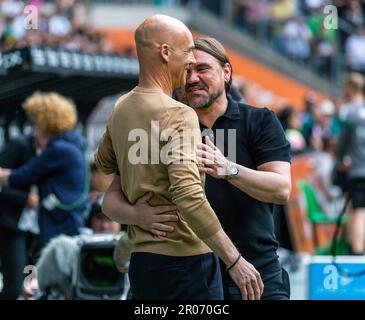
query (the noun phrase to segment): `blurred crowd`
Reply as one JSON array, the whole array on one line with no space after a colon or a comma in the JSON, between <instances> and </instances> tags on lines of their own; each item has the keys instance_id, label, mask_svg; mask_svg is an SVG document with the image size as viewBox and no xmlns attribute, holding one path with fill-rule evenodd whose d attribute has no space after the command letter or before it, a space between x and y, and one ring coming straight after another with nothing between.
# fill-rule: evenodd
<instances>
[{"instance_id":1,"label":"blurred crowd","mask_svg":"<svg viewBox=\"0 0 365 320\"><path fill-rule=\"evenodd\" d=\"M15 48L21 48L28 45L41 45L51 47L63 48L68 50L81 51L87 53L113 53L112 43L98 30L87 23L87 8L84 4L84 1L74 0L59 0L48 3L42 0L32 0L28 1L16 0L0 0L0 51ZM31 5L37 8L37 20L31 19L31 12L23 9L28 5ZM25 28L26 24L34 23L37 22L37 28Z\"/></svg>"},{"instance_id":2,"label":"blurred crowd","mask_svg":"<svg viewBox=\"0 0 365 320\"><path fill-rule=\"evenodd\" d=\"M261 42L269 43L282 54L297 62L307 63L320 73L328 76L338 64L344 65L348 71L355 71L365 74L365 55L361 53L365 52L365 0L232 0L232 23L237 27L249 33ZM227 13L223 9L225 4L223 0L190 0L186 1L176 0L154 0L155 5L170 6L187 6L195 10L205 8L215 14L222 16ZM336 7L327 7L329 4Z\"/></svg>"},{"instance_id":3,"label":"blurred crowd","mask_svg":"<svg viewBox=\"0 0 365 320\"><path fill-rule=\"evenodd\" d=\"M235 0L234 21L237 26L244 29L260 39L269 40L282 53L293 60L307 62L322 73L329 73L331 69L331 60L341 53L345 54L346 65L350 71L355 71L365 73L365 57L362 53L365 49L365 1L361 0L305 0L301 1L295 0ZM338 19L337 23L329 16L336 13L330 6L325 12L326 5L333 5L337 7Z\"/></svg>"},{"instance_id":4,"label":"blurred crowd","mask_svg":"<svg viewBox=\"0 0 365 320\"><path fill-rule=\"evenodd\" d=\"M344 193L348 191L348 180L346 184L346 174L351 167L351 159L342 153L344 148L343 144L349 146L352 139L348 137L342 142L345 129L348 129L348 121L349 115L362 109L365 105L365 79L363 75L355 72L346 74L343 89L342 98L336 98L323 100L313 91L308 92L303 102L303 106L299 109L285 102L280 105L276 110L278 118L281 123L291 147L291 152L293 157L309 153L313 155L312 171L313 175L308 178L316 193L317 199L324 213L331 218L339 214L344 202ZM237 99L242 99L247 102L251 101L250 83L236 78L235 85ZM365 148L365 139L362 144Z\"/></svg>"},{"instance_id":5,"label":"blurred crowd","mask_svg":"<svg viewBox=\"0 0 365 320\"><path fill-rule=\"evenodd\" d=\"M307 63L320 73L329 76L339 64L345 66L348 71L355 71L365 74L365 56L361 53L365 51L365 0L236 0L232 0L232 19L235 26L248 32L261 41L266 41L274 46L280 53L298 62ZM64 48L71 50L78 50L90 53L109 53L113 52L112 44L100 31L87 24L87 8L84 1L78 0L58 0L47 3L42 0L0 0L0 51L16 47L22 47L28 44ZM222 15L223 0L153 0L153 4L166 7L185 6L193 10L199 10L203 8ZM38 30L24 28L25 17L24 6L29 4L35 6L38 10ZM333 20L329 15L337 13L330 7L325 11L327 5L334 5L338 14L338 21Z\"/></svg>"}]
</instances>

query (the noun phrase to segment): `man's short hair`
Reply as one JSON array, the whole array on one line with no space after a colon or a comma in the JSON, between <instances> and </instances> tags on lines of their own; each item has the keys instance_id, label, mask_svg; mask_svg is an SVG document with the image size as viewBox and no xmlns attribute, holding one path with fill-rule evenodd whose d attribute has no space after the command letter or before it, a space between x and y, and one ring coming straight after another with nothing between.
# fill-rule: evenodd
<instances>
[{"instance_id":1,"label":"man's short hair","mask_svg":"<svg viewBox=\"0 0 365 320\"><path fill-rule=\"evenodd\" d=\"M230 93L230 89L232 84L232 66L227 53L225 49L221 43L217 40L211 37L205 36L200 36L194 40L195 49L205 52L216 58L220 63L223 68L227 62L229 64L231 69L231 73L230 78L228 82L226 82L225 87L226 94Z\"/></svg>"},{"instance_id":2,"label":"man's short hair","mask_svg":"<svg viewBox=\"0 0 365 320\"><path fill-rule=\"evenodd\" d=\"M365 85L365 80L363 75L359 73L353 72L352 71L346 78L345 85L351 87L355 92L360 93L364 93Z\"/></svg>"}]
</instances>

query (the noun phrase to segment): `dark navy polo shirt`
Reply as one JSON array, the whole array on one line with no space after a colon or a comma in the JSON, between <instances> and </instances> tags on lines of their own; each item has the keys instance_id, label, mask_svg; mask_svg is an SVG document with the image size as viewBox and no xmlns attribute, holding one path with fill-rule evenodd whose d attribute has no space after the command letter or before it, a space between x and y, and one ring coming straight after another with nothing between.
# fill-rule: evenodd
<instances>
[{"instance_id":1,"label":"dark navy polo shirt","mask_svg":"<svg viewBox=\"0 0 365 320\"><path fill-rule=\"evenodd\" d=\"M257 268L268 266L272 271L280 267L276 253L278 243L275 238L273 217L269 204L257 200L244 193L224 179L215 179L207 174L205 187L207 198L218 217L224 230L244 257ZM210 132L217 139L216 144L224 145L224 156L230 155L230 160L251 169L255 169L261 164L273 161L281 161L290 162L290 146L280 123L274 113L266 108L256 108L236 102L229 97L228 107L224 115L217 119ZM232 146L235 142L236 159L232 159ZM229 141L229 133L233 129L237 135ZM207 129L201 124L201 129L204 133ZM228 149L231 144L231 150Z\"/></svg>"}]
</instances>

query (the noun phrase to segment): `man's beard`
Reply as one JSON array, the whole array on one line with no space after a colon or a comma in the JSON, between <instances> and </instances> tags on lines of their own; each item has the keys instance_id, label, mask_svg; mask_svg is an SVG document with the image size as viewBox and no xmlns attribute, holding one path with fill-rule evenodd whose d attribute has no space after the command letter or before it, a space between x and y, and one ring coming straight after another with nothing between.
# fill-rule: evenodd
<instances>
[{"instance_id":1,"label":"man's beard","mask_svg":"<svg viewBox=\"0 0 365 320\"><path fill-rule=\"evenodd\" d=\"M186 98L189 106L195 109L206 109L210 107L214 102L216 99L222 95L223 91L219 91L219 92L214 93L205 97L204 96L202 97L199 96L197 103L194 103L189 100L187 96Z\"/></svg>"}]
</instances>

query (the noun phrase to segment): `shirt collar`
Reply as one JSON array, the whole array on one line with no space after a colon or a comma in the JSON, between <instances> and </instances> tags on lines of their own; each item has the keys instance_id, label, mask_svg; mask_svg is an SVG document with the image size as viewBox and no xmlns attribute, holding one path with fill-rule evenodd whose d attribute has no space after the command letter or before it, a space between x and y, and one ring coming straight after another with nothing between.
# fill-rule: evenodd
<instances>
[{"instance_id":1,"label":"shirt collar","mask_svg":"<svg viewBox=\"0 0 365 320\"><path fill-rule=\"evenodd\" d=\"M228 105L226 110L223 116L221 117L225 117L231 120L239 120L240 118L240 114L239 107L238 103L229 96L227 96L228 101Z\"/></svg>"},{"instance_id":2,"label":"shirt collar","mask_svg":"<svg viewBox=\"0 0 365 320\"><path fill-rule=\"evenodd\" d=\"M222 116L217 119L215 123L217 123L218 120L222 118L227 118L231 120L239 120L240 118L240 114L238 102L235 101L232 97L228 96L227 95L228 103L227 108L225 112ZM200 127L201 131L205 129L206 127L202 124L200 122Z\"/></svg>"}]
</instances>

